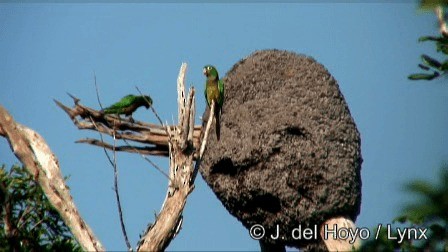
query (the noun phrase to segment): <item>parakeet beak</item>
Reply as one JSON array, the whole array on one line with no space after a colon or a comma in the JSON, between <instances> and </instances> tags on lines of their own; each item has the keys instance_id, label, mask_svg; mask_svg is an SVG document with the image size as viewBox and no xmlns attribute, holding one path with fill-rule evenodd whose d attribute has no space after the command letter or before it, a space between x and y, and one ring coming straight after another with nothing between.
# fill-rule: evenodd
<instances>
[{"instance_id":1,"label":"parakeet beak","mask_svg":"<svg viewBox=\"0 0 448 252\"><path fill-rule=\"evenodd\" d=\"M203 68L203 73L206 77L208 74L206 68Z\"/></svg>"}]
</instances>

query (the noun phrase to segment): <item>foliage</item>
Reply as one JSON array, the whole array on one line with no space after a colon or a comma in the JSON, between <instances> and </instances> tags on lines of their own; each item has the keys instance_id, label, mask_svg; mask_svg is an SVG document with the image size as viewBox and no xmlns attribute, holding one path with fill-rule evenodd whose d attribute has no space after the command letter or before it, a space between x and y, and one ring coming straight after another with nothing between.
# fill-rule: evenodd
<instances>
[{"instance_id":1,"label":"foliage","mask_svg":"<svg viewBox=\"0 0 448 252\"><path fill-rule=\"evenodd\" d=\"M0 169L0 203L1 208L0 231L0 251L81 251L81 248L72 236L69 229L62 220L58 213L51 205L40 187L23 166L14 165L8 172L4 165Z\"/></svg>"},{"instance_id":2,"label":"foliage","mask_svg":"<svg viewBox=\"0 0 448 252\"><path fill-rule=\"evenodd\" d=\"M448 0L421 0L420 3L420 9L425 11L426 10L433 10L435 7L440 6L447 6L448 4Z\"/></svg>"},{"instance_id":3,"label":"foliage","mask_svg":"<svg viewBox=\"0 0 448 252\"><path fill-rule=\"evenodd\" d=\"M402 250L409 251L413 251L417 250L411 245L411 240L406 239L401 242L398 241L398 239L392 239L389 237L399 237L396 229L392 229L389 231L386 226L377 227L371 234L376 235L378 231L378 227L380 230L378 234L378 238L371 237L371 239L363 243L360 251L369 251L367 252L374 251L395 251Z\"/></svg>"},{"instance_id":4,"label":"foliage","mask_svg":"<svg viewBox=\"0 0 448 252\"><path fill-rule=\"evenodd\" d=\"M448 73L448 58L442 62L439 61L425 54L424 53L421 57L422 64L417 65L422 69L427 72L422 73L418 73L409 75L408 78L411 80L431 80L446 74ZM422 42L427 41L431 41L435 42L436 47L437 51L443 53L446 57L448 54L448 37L440 36L441 37L426 36L420 38L419 41ZM433 73L426 73L431 72Z\"/></svg>"},{"instance_id":5,"label":"foliage","mask_svg":"<svg viewBox=\"0 0 448 252\"><path fill-rule=\"evenodd\" d=\"M425 72L412 74L407 77L411 80L432 80L448 73L448 58L445 57L448 55L448 38L445 33L438 36L424 36L419 38L419 42L425 42L429 41L435 44L437 52L442 53L445 59L442 62L436 59L425 54L421 54L421 59L422 63L418 64L419 68L421 68ZM448 0L427 0L420 2L420 9L424 10L428 10L436 8L437 6L441 6L445 9L448 5Z\"/></svg>"},{"instance_id":6,"label":"foliage","mask_svg":"<svg viewBox=\"0 0 448 252\"><path fill-rule=\"evenodd\" d=\"M406 251L448 251L448 164L442 167L439 185L433 185L427 182L419 180L414 181L406 185L405 190L419 197L414 202L405 207L402 215L396 218L393 222L398 222L403 224L407 227L416 228L427 229L426 235L427 239L421 239L417 240L407 239L400 243L396 240L390 239L387 237L399 237L397 233L396 229L392 229L389 234L387 229L383 227L379 234L378 239L372 239L364 243L361 249L363 251L390 251L400 249Z\"/></svg>"}]
</instances>

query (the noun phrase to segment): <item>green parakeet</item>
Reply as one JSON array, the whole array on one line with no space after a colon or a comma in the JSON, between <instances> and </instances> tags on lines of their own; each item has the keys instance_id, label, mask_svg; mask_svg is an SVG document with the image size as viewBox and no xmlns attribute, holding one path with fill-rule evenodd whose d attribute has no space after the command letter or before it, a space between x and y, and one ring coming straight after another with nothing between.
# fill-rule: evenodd
<instances>
[{"instance_id":1,"label":"green parakeet","mask_svg":"<svg viewBox=\"0 0 448 252\"><path fill-rule=\"evenodd\" d=\"M220 138L220 116L222 108L224 101L224 83L221 79L220 81L218 72L214 66L211 65L207 65L203 68L203 72L206 77L206 81L204 94L208 105L210 108L212 100L216 101L215 102L215 111L211 112L215 118L216 122L216 130L217 140L221 139Z\"/></svg>"},{"instance_id":2,"label":"green parakeet","mask_svg":"<svg viewBox=\"0 0 448 252\"><path fill-rule=\"evenodd\" d=\"M120 100L120 101L102 110L103 114L115 114L119 115L123 114L130 117L130 119L132 122L134 121L132 117L133 112L135 112L139 107L144 106L148 109L151 104L152 106L152 99L148 96L142 96L128 95L124 97Z\"/></svg>"}]
</instances>

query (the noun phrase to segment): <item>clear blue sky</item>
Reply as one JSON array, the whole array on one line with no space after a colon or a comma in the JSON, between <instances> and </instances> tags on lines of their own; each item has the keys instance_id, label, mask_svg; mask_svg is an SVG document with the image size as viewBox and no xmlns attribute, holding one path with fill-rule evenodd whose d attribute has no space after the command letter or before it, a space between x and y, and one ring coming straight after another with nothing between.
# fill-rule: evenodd
<instances>
[{"instance_id":1,"label":"clear blue sky","mask_svg":"<svg viewBox=\"0 0 448 252\"><path fill-rule=\"evenodd\" d=\"M439 166L448 156L448 88L446 79L429 82L410 82L405 76L416 71L420 53L435 54L432 44L416 43L420 35L437 35L436 18L432 13L422 14L418 12L416 2L396 4L373 3L363 4L275 4L271 3L247 4L0 4L0 103L21 123L34 129L44 137L59 159L63 175L70 175L69 186L81 213L108 250L125 250L125 244L121 234L113 191L113 173L102 149L73 142L83 137L97 137L96 133L76 130L69 118L53 103L53 97L71 106L71 101L66 92L76 95L84 105L98 107L93 80L95 71L103 104L107 105L130 93L137 93L135 86L150 94L161 117L170 122L177 117L176 92L176 79L181 62L189 63L187 81L196 87L199 94L203 89L202 65L215 64L223 75L239 60L256 50L272 48L288 50L309 55L327 67L338 81L361 134L364 163L362 167L363 191L361 213L356 223L361 227L372 227L380 223L389 223L399 212L404 203L411 199L401 188L405 182L414 179L437 180ZM245 228L227 212L208 187L199 176L196 189L189 199L184 216L183 229L170 245L169 250L259 250L258 243L250 238ZM118 157L120 185L126 225L133 247L141 233L159 210L166 192L167 180L137 155L121 153ZM10 165L17 162L5 140L0 138L0 162ZM157 122L149 111L140 110L133 116L139 120ZM205 108L204 98L200 95L196 98L200 115ZM153 159L162 167L168 167L168 159Z\"/></svg>"}]
</instances>

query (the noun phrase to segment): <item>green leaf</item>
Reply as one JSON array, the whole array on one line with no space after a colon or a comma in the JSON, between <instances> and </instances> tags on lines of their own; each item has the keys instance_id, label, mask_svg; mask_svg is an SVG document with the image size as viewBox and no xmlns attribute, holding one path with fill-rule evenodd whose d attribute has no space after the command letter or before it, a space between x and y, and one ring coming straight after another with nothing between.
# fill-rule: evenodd
<instances>
[{"instance_id":1,"label":"green leaf","mask_svg":"<svg viewBox=\"0 0 448 252\"><path fill-rule=\"evenodd\" d=\"M20 251L80 251L80 247L70 232L70 230L65 224L59 214L54 208L48 200L42 190L36 183L33 178L24 167L15 165L8 172L3 164L0 168L0 182L2 186L0 194L8 197L8 201L11 208L11 223L21 223L15 234L15 240L22 241L27 241L18 245L13 240L5 238L5 231L4 222L0 221L0 251L9 251L20 245ZM5 205L0 202L0 211ZM27 211L25 215L23 211Z\"/></svg>"},{"instance_id":2,"label":"green leaf","mask_svg":"<svg viewBox=\"0 0 448 252\"><path fill-rule=\"evenodd\" d=\"M440 41L441 39L440 37L430 36L423 36L418 39L419 42L432 41Z\"/></svg>"},{"instance_id":3,"label":"green leaf","mask_svg":"<svg viewBox=\"0 0 448 252\"><path fill-rule=\"evenodd\" d=\"M417 194L424 195L430 195L434 194L436 190L433 185L427 182L419 180L417 180L410 183L408 183L405 187L406 190Z\"/></svg>"},{"instance_id":4,"label":"green leaf","mask_svg":"<svg viewBox=\"0 0 448 252\"><path fill-rule=\"evenodd\" d=\"M437 60L427 55L423 54L421 57L424 64L425 64L434 68L439 69L440 69L440 68L442 64Z\"/></svg>"},{"instance_id":5,"label":"green leaf","mask_svg":"<svg viewBox=\"0 0 448 252\"><path fill-rule=\"evenodd\" d=\"M394 221L391 222L396 223L394 222L405 223L407 220L408 222L408 216L404 215L400 215L402 216L399 216L392 220Z\"/></svg>"},{"instance_id":6,"label":"green leaf","mask_svg":"<svg viewBox=\"0 0 448 252\"><path fill-rule=\"evenodd\" d=\"M426 66L422 64L418 64L418 66L422 69L427 71L430 70L430 67Z\"/></svg>"},{"instance_id":7,"label":"green leaf","mask_svg":"<svg viewBox=\"0 0 448 252\"><path fill-rule=\"evenodd\" d=\"M441 68L439 68L443 71L447 71L448 69L448 60L445 60L442 64Z\"/></svg>"},{"instance_id":8,"label":"green leaf","mask_svg":"<svg viewBox=\"0 0 448 252\"><path fill-rule=\"evenodd\" d=\"M439 76L440 74L437 72L432 73L434 74L426 74L422 73L418 74L412 74L408 76L408 79L413 80L431 80Z\"/></svg>"},{"instance_id":9,"label":"green leaf","mask_svg":"<svg viewBox=\"0 0 448 252\"><path fill-rule=\"evenodd\" d=\"M448 42L437 42L436 47L437 52L441 52L447 55L448 55Z\"/></svg>"}]
</instances>

